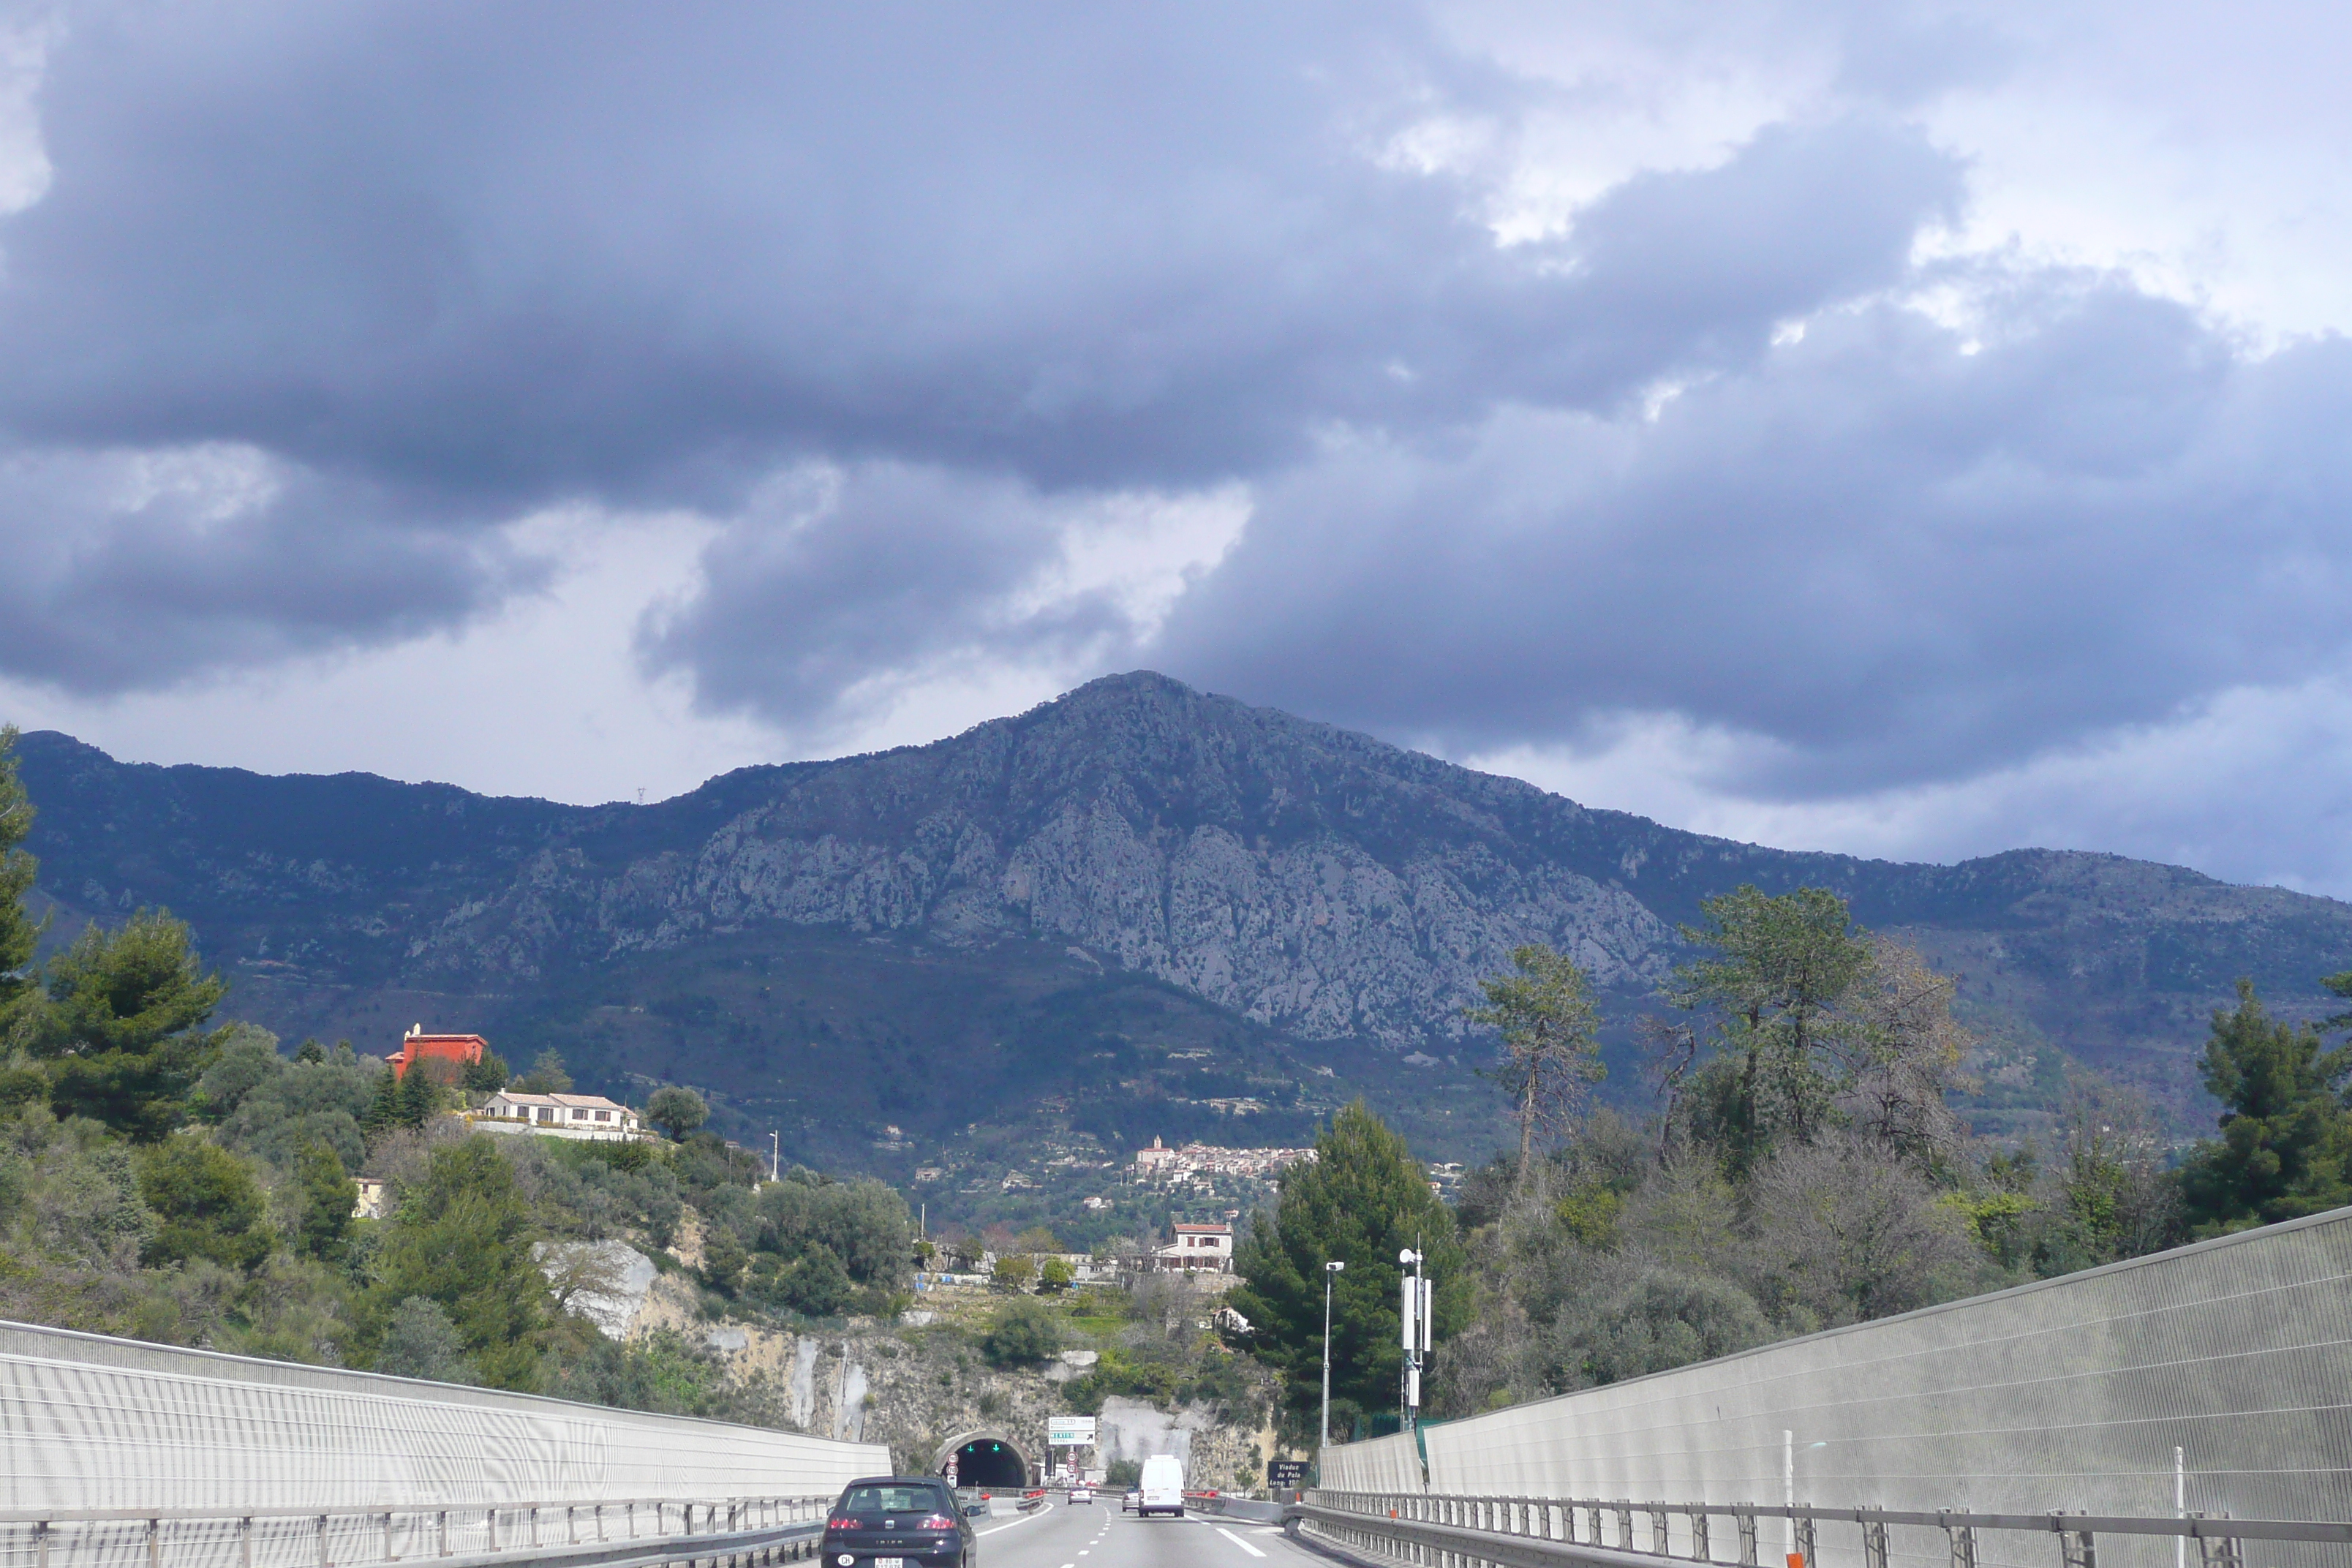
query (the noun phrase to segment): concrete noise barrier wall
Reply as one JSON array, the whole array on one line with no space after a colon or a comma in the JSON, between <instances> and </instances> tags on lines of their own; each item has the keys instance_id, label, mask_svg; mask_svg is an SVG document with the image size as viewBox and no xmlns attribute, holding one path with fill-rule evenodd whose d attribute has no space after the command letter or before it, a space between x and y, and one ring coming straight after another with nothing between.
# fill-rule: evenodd
<instances>
[{"instance_id":1,"label":"concrete noise barrier wall","mask_svg":"<svg viewBox=\"0 0 2352 1568\"><path fill-rule=\"evenodd\" d=\"M892 1470L887 1448L708 1420L625 1411L540 1397L185 1350L17 1324L0 1324L0 1512L22 1518L78 1510L186 1510L228 1514L248 1510L478 1507L664 1498L688 1500L830 1494L851 1478Z\"/></svg>"},{"instance_id":2,"label":"concrete noise barrier wall","mask_svg":"<svg viewBox=\"0 0 2352 1568\"><path fill-rule=\"evenodd\" d=\"M1878 1507L1900 1510L2173 1516L2176 1447L2181 1451L2187 1510L2302 1521L2352 1521L2352 1209L2328 1214L1423 1429L1430 1492L1461 1495ZM1363 1491L1419 1489L1408 1436L1326 1449L1320 1478L1325 1488ZM2171 1564L2172 1542L2101 1540L2103 1559ZM2341 1548L2278 1548L2257 1554L2263 1561L2345 1561ZM2054 1568L2056 1553L2046 1538L2027 1557ZM1783 1493L1783 1463L1793 1461L1793 1498ZM1940 1533L1921 1555L1943 1559Z\"/></svg>"}]
</instances>

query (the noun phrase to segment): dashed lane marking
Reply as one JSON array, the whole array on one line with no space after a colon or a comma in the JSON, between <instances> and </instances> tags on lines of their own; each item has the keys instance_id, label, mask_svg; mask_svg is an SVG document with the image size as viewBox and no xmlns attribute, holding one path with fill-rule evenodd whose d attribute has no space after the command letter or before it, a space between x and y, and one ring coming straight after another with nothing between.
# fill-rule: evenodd
<instances>
[{"instance_id":1,"label":"dashed lane marking","mask_svg":"<svg viewBox=\"0 0 2352 1568\"><path fill-rule=\"evenodd\" d=\"M1015 1519L1005 1524L998 1525L987 1530L975 1531L976 1536L992 1535L1031 1521L1052 1510L1055 1505L1047 1502L1036 1510Z\"/></svg>"}]
</instances>

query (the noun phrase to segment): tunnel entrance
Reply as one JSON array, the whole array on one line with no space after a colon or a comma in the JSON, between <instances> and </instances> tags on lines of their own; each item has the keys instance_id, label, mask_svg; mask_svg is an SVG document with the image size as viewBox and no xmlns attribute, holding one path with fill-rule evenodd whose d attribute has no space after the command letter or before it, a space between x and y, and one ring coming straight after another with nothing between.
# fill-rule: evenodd
<instances>
[{"instance_id":1,"label":"tunnel entrance","mask_svg":"<svg viewBox=\"0 0 2352 1568\"><path fill-rule=\"evenodd\" d=\"M953 1460L955 1484L960 1487L1010 1490L1023 1489L1030 1484L1030 1468L1026 1458L1003 1433L986 1431L962 1434L941 1447L934 1469L945 1475Z\"/></svg>"}]
</instances>

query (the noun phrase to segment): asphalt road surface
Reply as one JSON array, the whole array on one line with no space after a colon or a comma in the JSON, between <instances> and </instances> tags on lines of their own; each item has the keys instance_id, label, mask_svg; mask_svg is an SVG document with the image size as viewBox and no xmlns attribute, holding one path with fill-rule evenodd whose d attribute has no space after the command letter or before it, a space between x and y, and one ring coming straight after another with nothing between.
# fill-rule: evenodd
<instances>
[{"instance_id":1,"label":"asphalt road surface","mask_svg":"<svg viewBox=\"0 0 2352 1568\"><path fill-rule=\"evenodd\" d=\"M1055 1498L1036 1512L977 1521L980 1535L977 1568L1334 1568L1331 1560L1288 1541L1277 1527L1189 1513L1181 1519L1140 1519L1121 1510L1115 1492L1107 1501L1072 1506Z\"/></svg>"}]
</instances>

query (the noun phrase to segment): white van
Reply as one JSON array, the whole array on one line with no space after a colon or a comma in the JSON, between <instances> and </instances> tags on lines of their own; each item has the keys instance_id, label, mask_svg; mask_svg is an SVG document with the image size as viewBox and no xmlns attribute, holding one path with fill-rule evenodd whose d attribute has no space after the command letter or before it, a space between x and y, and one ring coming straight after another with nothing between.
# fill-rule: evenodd
<instances>
[{"instance_id":1,"label":"white van","mask_svg":"<svg viewBox=\"0 0 2352 1568\"><path fill-rule=\"evenodd\" d=\"M1159 1512L1181 1518L1184 1510L1183 1487L1184 1479L1182 1463L1175 1456L1161 1454L1146 1458L1141 1468L1138 1514L1144 1519Z\"/></svg>"}]
</instances>

